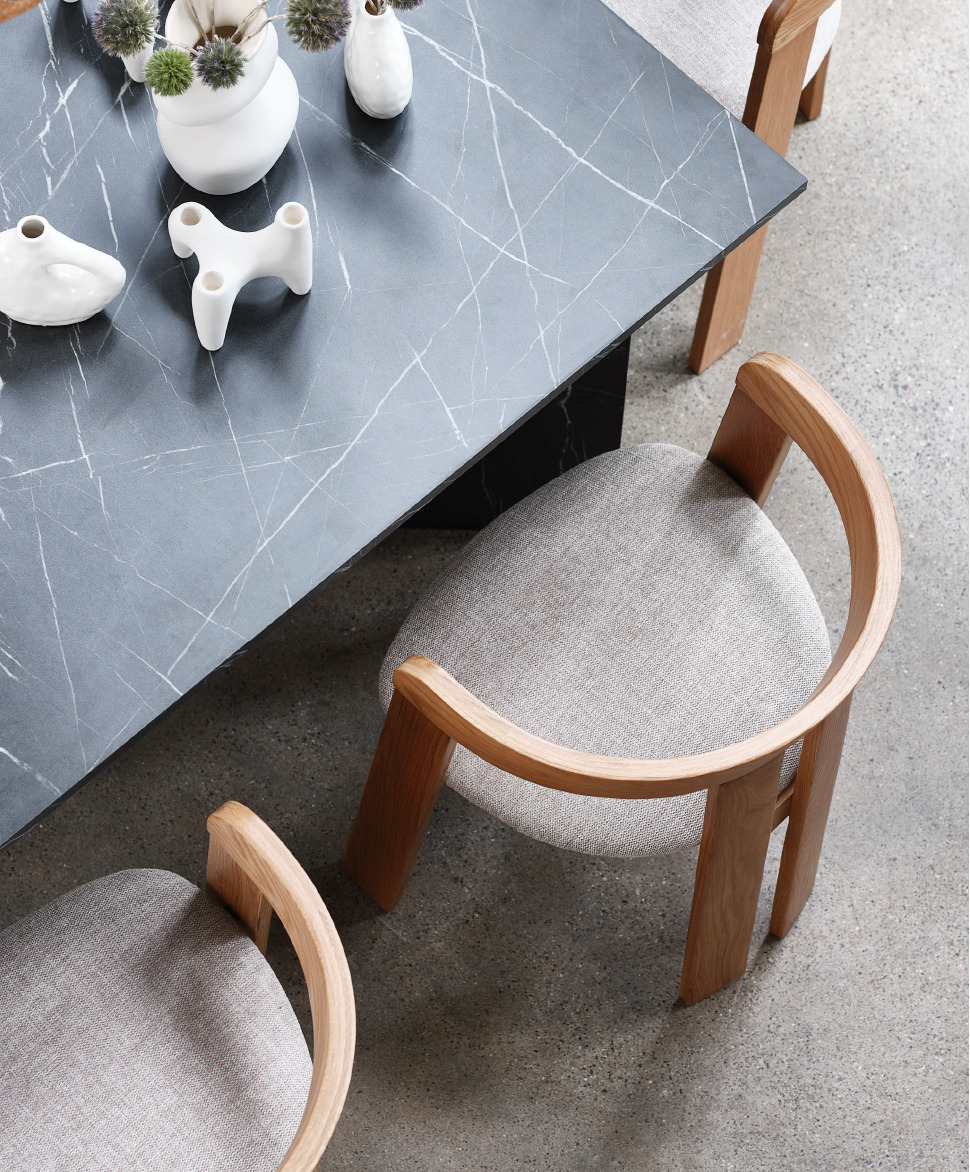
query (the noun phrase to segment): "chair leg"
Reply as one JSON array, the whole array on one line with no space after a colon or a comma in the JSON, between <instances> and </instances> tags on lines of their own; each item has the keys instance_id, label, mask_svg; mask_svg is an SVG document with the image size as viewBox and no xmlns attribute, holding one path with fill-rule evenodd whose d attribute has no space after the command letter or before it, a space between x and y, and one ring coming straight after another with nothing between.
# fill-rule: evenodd
<instances>
[{"instance_id":1,"label":"chair leg","mask_svg":"<svg viewBox=\"0 0 970 1172\"><path fill-rule=\"evenodd\" d=\"M770 933L783 938L797 919L813 888L847 725L851 700L851 695L824 721L805 736L798 768L770 923Z\"/></svg>"},{"instance_id":2,"label":"chair leg","mask_svg":"<svg viewBox=\"0 0 970 1172\"><path fill-rule=\"evenodd\" d=\"M742 976L746 968L781 773L782 755L778 755L752 772L709 790L697 868L680 991L680 995L687 1004L694 1004Z\"/></svg>"},{"instance_id":3,"label":"chair leg","mask_svg":"<svg viewBox=\"0 0 970 1172\"><path fill-rule=\"evenodd\" d=\"M397 691L394 692L343 859L343 870L386 910L392 910L402 895L429 822L455 743Z\"/></svg>"},{"instance_id":4,"label":"chair leg","mask_svg":"<svg viewBox=\"0 0 970 1172\"><path fill-rule=\"evenodd\" d=\"M812 79L802 90L799 101L799 108L807 120L814 120L820 115L822 108L827 70L831 53L831 49L823 60L819 68Z\"/></svg>"},{"instance_id":5,"label":"chair leg","mask_svg":"<svg viewBox=\"0 0 970 1172\"><path fill-rule=\"evenodd\" d=\"M740 341L743 335L767 229L765 225L731 252L714 268L708 273L688 362L689 368L698 374Z\"/></svg>"}]
</instances>

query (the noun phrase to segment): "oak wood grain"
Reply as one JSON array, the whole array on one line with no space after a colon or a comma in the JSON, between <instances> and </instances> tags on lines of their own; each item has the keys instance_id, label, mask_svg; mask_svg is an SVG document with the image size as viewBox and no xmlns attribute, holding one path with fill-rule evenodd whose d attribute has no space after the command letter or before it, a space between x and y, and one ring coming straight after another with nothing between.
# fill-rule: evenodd
<instances>
[{"instance_id":1,"label":"oak wood grain","mask_svg":"<svg viewBox=\"0 0 970 1172\"><path fill-rule=\"evenodd\" d=\"M699 851L680 990L681 998L690 1006L742 976L745 972L772 825L783 759L781 753L748 774L708 791L702 838Z\"/></svg>"},{"instance_id":2,"label":"oak wood grain","mask_svg":"<svg viewBox=\"0 0 970 1172\"><path fill-rule=\"evenodd\" d=\"M788 823L771 916L770 930L776 937L784 937L797 919L814 886L819 861L847 726L851 701L850 696L824 721L805 738L794 784Z\"/></svg>"},{"instance_id":3,"label":"oak wood grain","mask_svg":"<svg viewBox=\"0 0 970 1172\"><path fill-rule=\"evenodd\" d=\"M400 899L412 869L456 744L429 716L395 688L341 866L386 911L394 907Z\"/></svg>"},{"instance_id":4,"label":"oak wood grain","mask_svg":"<svg viewBox=\"0 0 970 1172\"><path fill-rule=\"evenodd\" d=\"M759 44L742 123L782 156L786 155L819 18L834 0L775 0L766 11L758 31ZM698 374L741 340L744 332L767 230L767 224L735 249L708 274L688 361L689 368Z\"/></svg>"},{"instance_id":5,"label":"oak wood grain","mask_svg":"<svg viewBox=\"0 0 970 1172\"><path fill-rule=\"evenodd\" d=\"M780 49L795 39L811 27L813 29L819 18L831 7L834 0L772 0L765 12L759 27L758 42ZM805 69L798 82L803 82Z\"/></svg>"},{"instance_id":6,"label":"oak wood grain","mask_svg":"<svg viewBox=\"0 0 970 1172\"><path fill-rule=\"evenodd\" d=\"M265 955L273 912L270 902L259 888L235 861L218 839L212 838L209 845L206 876L206 888L220 897L246 925L252 938L261 952Z\"/></svg>"},{"instance_id":7,"label":"oak wood grain","mask_svg":"<svg viewBox=\"0 0 970 1172\"><path fill-rule=\"evenodd\" d=\"M282 921L296 951L308 987L313 1029L313 1068L307 1104L298 1130L277 1172L313 1172L340 1116L350 1080L355 1046L355 1004L349 969L339 936L317 890L286 846L254 813L238 803L229 801L208 817L207 824L212 844L216 844L215 877L220 884L227 870L224 858L228 858L250 883L259 890ZM248 900L247 889L234 878L225 886L230 894L241 889Z\"/></svg>"},{"instance_id":8,"label":"oak wood grain","mask_svg":"<svg viewBox=\"0 0 970 1172\"><path fill-rule=\"evenodd\" d=\"M24 12L37 6L41 0L0 0L0 24Z\"/></svg>"},{"instance_id":9,"label":"oak wood grain","mask_svg":"<svg viewBox=\"0 0 970 1172\"><path fill-rule=\"evenodd\" d=\"M709 272L706 278L700 307L688 359L688 368L699 374L740 341L743 336L764 244L768 229L766 225L740 244Z\"/></svg>"},{"instance_id":10,"label":"oak wood grain","mask_svg":"<svg viewBox=\"0 0 970 1172\"><path fill-rule=\"evenodd\" d=\"M745 395L743 391L735 389L706 458L727 473L763 508L792 443L791 437Z\"/></svg>"}]
</instances>

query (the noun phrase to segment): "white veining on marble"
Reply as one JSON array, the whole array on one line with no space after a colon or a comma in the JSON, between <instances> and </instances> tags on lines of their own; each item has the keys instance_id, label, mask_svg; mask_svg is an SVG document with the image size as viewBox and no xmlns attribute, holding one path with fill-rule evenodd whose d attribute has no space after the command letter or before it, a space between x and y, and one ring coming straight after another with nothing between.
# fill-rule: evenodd
<instances>
[{"instance_id":1,"label":"white veining on marble","mask_svg":"<svg viewBox=\"0 0 970 1172\"><path fill-rule=\"evenodd\" d=\"M39 812L323 579L354 559L363 547L642 317L769 212L748 135L706 98L689 117L677 110L685 80L624 37L615 39L616 69L591 87L584 54L589 30L614 28L593 0L571 0L570 33L513 45L506 34L533 0L444 0L412 14L406 28L415 61L415 101L396 123L376 126L347 105L340 59L292 60L300 75L302 120L282 160L259 186L225 204L241 231L283 199L301 199L311 211L320 276L312 296L301 305L256 286L238 309L245 326L215 361L193 345L189 289L195 270L171 257L161 227L186 193L158 150L150 97L95 47L85 19L52 21L43 0L39 26L11 25L14 45L28 47L18 84L0 78L17 130L0 144L0 217L8 223L48 205L62 222L86 222L95 245L119 255L131 276L106 318L44 336L3 319L0 431L0 571L15 585L0 597L0 702L4 725L1 771ZM51 744L38 745L31 727L50 728ZM575 405L566 395L557 408L568 419ZM555 455L569 462L568 440Z\"/></svg>"}]
</instances>

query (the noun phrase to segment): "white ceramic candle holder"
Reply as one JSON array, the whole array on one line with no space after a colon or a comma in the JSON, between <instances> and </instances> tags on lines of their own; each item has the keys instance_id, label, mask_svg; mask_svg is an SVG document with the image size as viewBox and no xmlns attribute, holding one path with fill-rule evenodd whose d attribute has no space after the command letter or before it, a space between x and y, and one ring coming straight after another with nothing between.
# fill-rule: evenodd
<instances>
[{"instance_id":1,"label":"white ceramic candle holder","mask_svg":"<svg viewBox=\"0 0 970 1172\"><path fill-rule=\"evenodd\" d=\"M70 325L86 320L101 310L120 293L126 279L125 269L117 259L69 237L52 227L43 216L33 215L22 218L17 226L0 233L0 310L15 321L29 325L50 326Z\"/></svg>"},{"instance_id":2,"label":"white ceramic candle holder","mask_svg":"<svg viewBox=\"0 0 970 1172\"><path fill-rule=\"evenodd\" d=\"M210 351L218 350L223 345L230 315L237 295L244 285L259 276L279 276L295 294L307 294L312 285L312 243L307 210L302 204L291 202L280 207L272 224L256 232L237 232L225 226L203 205L190 202L179 206L171 213L168 223L173 249L183 259L195 252L200 266L192 290L192 302L195 325L201 344Z\"/></svg>"}]
</instances>

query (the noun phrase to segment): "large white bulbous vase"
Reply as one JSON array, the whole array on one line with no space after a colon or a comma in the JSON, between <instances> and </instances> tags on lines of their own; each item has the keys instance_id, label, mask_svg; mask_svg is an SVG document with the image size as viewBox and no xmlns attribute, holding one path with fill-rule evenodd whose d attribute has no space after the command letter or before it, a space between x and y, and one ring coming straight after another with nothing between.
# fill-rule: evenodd
<instances>
[{"instance_id":1,"label":"large white bulbous vase","mask_svg":"<svg viewBox=\"0 0 970 1172\"><path fill-rule=\"evenodd\" d=\"M279 158L295 127L299 106L298 86L289 67L278 56L278 40L274 25L270 24L242 48L248 60L241 80L232 88L214 89L196 78L185 93L176 97L155 96L158 135L163 151L176 172L190 185L206 194L221 195L237 193L262 179ZM194 45L199 35L183 0L175 0L166 19L165 36L179 44ZM236 27L251 11L255 0L215 0L215 23L217 30ZM259 15L252 26L258 28Z\"/></svg>"},{"instance_id":2,"label":"large white bulbous vase","mask_svg":"<svg viewBox=\"0 0 970 1172\"><path fill-rule=\"evenodd\" d=\"M16 227L0 233L0 310L15 321L34 326L60 326L82 322L101 310L122 290L126 277L125 270L117 259L65 235L52 227L44 217L34 215L23 218Z\"/></svg>"},{"instance_id":3,"label":"large white bulbous vase","mask_svg":"<svg viewBox=\"0 0 970 1172\"><path fill-rule=\"evenodd\" d=\"M351 0L357 5L352 10L352 23L344 44L345 75L352 94L358 106L371 117L386 119L394 117L402 112L410 100L413 86L413 70L407 39L395 13L391 7L376 15L367 10L366 0Z\"/></svg>"}]
</instances>

